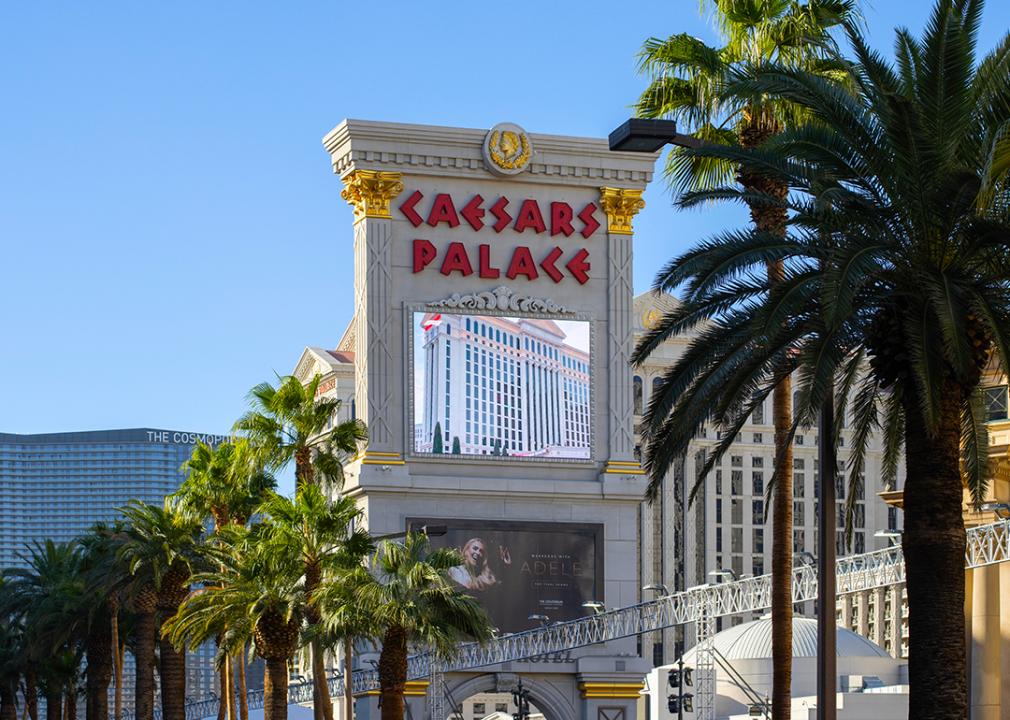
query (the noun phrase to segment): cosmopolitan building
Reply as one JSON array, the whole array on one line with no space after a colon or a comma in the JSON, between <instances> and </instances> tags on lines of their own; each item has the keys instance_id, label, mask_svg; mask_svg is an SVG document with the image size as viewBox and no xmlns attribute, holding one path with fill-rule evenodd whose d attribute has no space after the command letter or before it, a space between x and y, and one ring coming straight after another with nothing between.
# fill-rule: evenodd
<instances>
[{"instance_id":1,"label":"cosmopolitan building","mask_svg":"<svg viewBox=\"0 0 1010 720\"><path fill-rule=\"evenodd\" d=\"M197 441L216 445L228 436L146 428L114 430L35 434L0 434L0 568L25 565L21 555L32 543L49 539L59 542L71 541L98 521L110 521L118 517L118 509L132 499L159 505L166 496L176 491L185 477L179 468L189 458ZM192 697L205 697L216 690L212 645L205 645L190 653L187 664L187 690ZM132 656L128 654L123 698L128 708L132 702L133 665Z\"/></svg>"},{"instance_id":2,"label":"cosmopolitan building","mask_svg":"<svg viewBox=\"0 0 1010 720\"><path fill-rule=\"evenodd\" d=\"M576 329L588 324L545 319L486 316L476 317L429 313L420 316L423 353L416 356L423 367L415 367L415 379L420 381L424 390L415 394L421 405L415 408L415 418L422 427L415 450L419 452L437 452L440 446L445 453L529 457L589 458L590 438L590 359L588 351L588 331L584 333L583 350L570 343L562 324Z\"/></svg>"},{"instance_id":3,"label":"cosmopolitan building","mask_svg":"<svg viewBox=\"0 0 1010 720\"><path fill-rule=\"evenodd\" d=\"M30 543L47 539L69 541L97 522L117 518L117 509L133 499L157 504L178 488L184 478L179 468L189 457L195 444L200 440L213 445L223 440L225 436L156 429L134 429L38 434L0 434L0 568L23 564L19 556Z\"/></svg>"}]
</instances>

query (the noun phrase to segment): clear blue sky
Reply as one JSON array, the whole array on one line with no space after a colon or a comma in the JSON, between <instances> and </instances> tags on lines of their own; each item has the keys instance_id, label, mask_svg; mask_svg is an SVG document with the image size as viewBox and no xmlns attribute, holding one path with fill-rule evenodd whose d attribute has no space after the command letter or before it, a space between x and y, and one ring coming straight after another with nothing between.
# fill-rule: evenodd
<instances>
[{"instance_id":1,"label":"clear blue sky","mask_svg":"<svg viewBox=\"0 0 1010 720\"><path fill-rule=\"evenodd\" d=\"M245 392L256 383L291 371L304 345L334 345L352 310L351 217L319 140L345 117L485 128L502 121L515 121L531 132L603 136L629 115L629 106L646 83L635 71L635 54L646 37L686 31L711 40L712 32L694 0L578 3L238 2L5 2L0 9L0 301L0 431L33 432L144 426L225 433L245 407ZM645 290L662 260L713 232L742 222L740 211L674 212L660 182L655 184L636 223L635 290ZM864 8L874 44L890 52L891 28L902 22L919 31L931 2L879 0ZM1008 3L989 0L982 46L988 48L1010 24Z\"/></svg>"}]
</instances>

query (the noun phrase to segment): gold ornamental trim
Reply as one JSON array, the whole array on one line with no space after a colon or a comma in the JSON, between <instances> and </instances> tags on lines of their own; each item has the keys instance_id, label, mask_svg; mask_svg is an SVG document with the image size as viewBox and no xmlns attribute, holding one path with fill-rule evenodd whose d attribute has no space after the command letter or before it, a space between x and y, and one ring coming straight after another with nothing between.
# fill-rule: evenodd
<instances>
[{"instance_id":1,"label":"gold ornamental trim","mask_svg":"<svg viewBox=\"0 0 1010 720\"><path fill-rule=\"evenodd\" d=\"M427 693L428 681L408 681L405 685L404 696L425 696ZM354 695L357 697L368 696L380 696L382 692L378 689L371 689Z\"/></svg>"},{"instance_id":2,"label":"gold ornamental trim","mask_svg":"<svg viewBox=\"0 0 1010 720\"><path fill-rule=\"evenodd\" d=\"M608 220L608 229L611 234L633 235L632 221L637 212L645 207L645 202L642 198L643 190L619 188L603 187L600 190L600 206L607 216Z\"/></svg>"},{"instance_id":3,"label":"gold ornamental trim","mask_svg":"<svg viewBox=\"0 0 1010 720\"><path fill-rule=\"evenodd\" d=\"M391 218L390 202L403 191L402 173L361 169L353 171L342 178L345 187L340 196L354 208L354 223L366 218Z\"/></svg>"},{"instance_id":4,"label":"gold ornamental trim","mask_svg":"<svg viewBox=\"0 0 1010 720\"><path fill-rule=\"evenodd\" d=\"M609 460L604 470L604 474L637 475L646 475L639 462Z\"/></svg>"},{"instance_id":5,"label":"gold ornamental trim","mask_svg":"<svg viewBox=\"0 0 1010 720\"><path fill-rule=\"evenodd\" d=\"M533 154L532 143L528 134L523 128L513 123L498 123L488 131L482 144L482 152L486 166L492 173L501 176L511 176L522 172L527 168Z\"/></svg>"},{"instance_id":6,"label":"gold ornamental trim","mask_svg":"<svg viewBox=\"0 0 1010 720\"><path fill-rule=\"evenodd\" d=\"M585 682L578 685L583 698L590 699L637 699L645 686L639 682Z\"/></svg>"}]
</instances>

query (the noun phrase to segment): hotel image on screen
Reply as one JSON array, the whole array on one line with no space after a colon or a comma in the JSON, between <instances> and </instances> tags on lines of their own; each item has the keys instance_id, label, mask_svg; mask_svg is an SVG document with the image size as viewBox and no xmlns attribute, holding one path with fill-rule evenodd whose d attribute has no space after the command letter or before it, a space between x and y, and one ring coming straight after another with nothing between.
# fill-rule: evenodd
<instances>
[{"instance_id":1,"label":"hotel image on screen","mask_svg":"<svg viewBox=\"0 0 1010 720\"><path fill-rule=\"evenodd\" d=\"M424 454L589 460L592 426L590 400L591 367L589 321L413 312L414 452Z\"/></svg>"}]
</instances>

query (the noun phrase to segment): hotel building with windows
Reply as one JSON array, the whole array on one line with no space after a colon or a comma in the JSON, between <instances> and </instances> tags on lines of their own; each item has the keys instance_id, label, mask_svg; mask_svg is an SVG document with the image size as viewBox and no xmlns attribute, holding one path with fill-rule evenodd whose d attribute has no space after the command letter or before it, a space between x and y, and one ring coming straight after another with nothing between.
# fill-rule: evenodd
<instances>
[{"instance_id":1,"label":"hotel building with windows","mask_svg":"<svg viewBox=\"0 0 1010 720\"><path fill-rule=\"evenodd\" d=\"M423 373L420 391L414 401L421 404L421 416L414 419L421 427L420 437L415 439L415 452L434 452L440 444L444 453L530 457L589 458L591 430L590 413L590 354L566 342L567 335L557 321L545 319L453 315L428 313L421 316L423 368L415 363L415 372ZM441 443L435 437L438 430L442 434Z\"/></svg>"},{"instance_id":2,"label":"hotel building with windows","mask_svg":"<svg viewBox=\"0 0 1010 720\"><path fill-rule=\"evenodd\" d=\"M641 585L664 585L672 591L718 581L726 575L747 576L771 573L771 509L765 507L765 494L774 469L774 435L770 397L757 408L717 467L703 481L693 504L687 501L707 456L720 439L720 430L710 425L702 429L688 453L667 475L655 504L642 503ZM836 540L838 556L887 547L900 531L898 510L884 502L877 494L888 489L882 483L882 445L879 437L871 438L859 487L849 488L847 466L851 430L842 426L837 454L839 472L836 479L838 533ZM800 428L794 439L793 551L797 562L812 562L818 553L817 520L820 489L816 428ZM839 601L840 624L860 632L897 657L906 654L902 591L883 597L881 591L868 599L842 596ZM683 335L667 340L644 365L635 369L633 383L636 441L640 442L642 414L663 374L692 341L692 335ZM633 316L637 341L675 299L646 293L635 298ZM694 644L680 629L671 629L647 639L655 665L673 662L683 647ZM845 507L850 490L855 494L851 548L844 543ZM758 618L757 614L719 619L718 629ZM797 608L798 613L813 615L813 602ZM903 470L899 468L898 483L903 481Z\"/></svg>"},{"instance_id":3,"label":"hotel building with windows","mask_svg":"<svg viewBox=\"0 0 1010 720\"><path fill-rule=\"evenodd\" d=\"M176 492L185 477L181 469L198 441L215 446L228 436L148 428L33 434L0 433L0 568L24 567L23 553L34 543L46 541L69 542L88 530L94 523L111 521L119 517L118 510L132 500L161 505L167 495ZM187 693L196 699L217 692L217 677L213 667L214 647L210 644L191 650L187 659ZM127 653L123 700L128 708L132 706L133 656ZM249 682L253 688L261 683L261 673L250 672Z\"/></svg>"}]
</instances>

